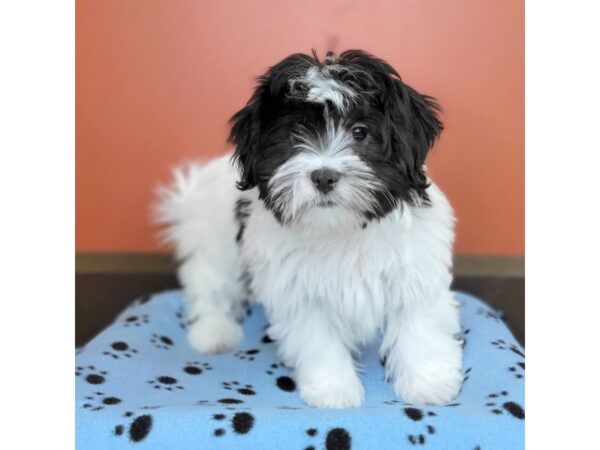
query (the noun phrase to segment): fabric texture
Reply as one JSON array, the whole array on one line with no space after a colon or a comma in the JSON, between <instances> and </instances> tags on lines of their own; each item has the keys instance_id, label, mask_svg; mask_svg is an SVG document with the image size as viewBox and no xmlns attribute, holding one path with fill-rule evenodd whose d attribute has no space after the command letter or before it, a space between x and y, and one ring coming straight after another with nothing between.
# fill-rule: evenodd
<instances>
[{"instance_id":1,"label":"fabric texture","mask_svg":"<svg viewBox=\"0 0 600 450\"><path fill-rule=\"evenodd\" d=\"M442 406L409 405L397 398L386 381L376 342L366 348L361 357L362 377L367 398L361 408L334 410L308 408L300 399L293 375L276 357L276 344L265 334L266 320L261 306L252 306L244 323L245 339L236 352L223 355L201 355L187 344L182 291L168 291L136 300L110 326L76 353L76 440L78 449L236 449L282 449L315 450L380 449L516 450L524 448L524 352L496 312L479 299L463 293L455 294L462 304L461 320L464 343L464 382L460 395L453 403Z\"/></svg>"}]
</instances>

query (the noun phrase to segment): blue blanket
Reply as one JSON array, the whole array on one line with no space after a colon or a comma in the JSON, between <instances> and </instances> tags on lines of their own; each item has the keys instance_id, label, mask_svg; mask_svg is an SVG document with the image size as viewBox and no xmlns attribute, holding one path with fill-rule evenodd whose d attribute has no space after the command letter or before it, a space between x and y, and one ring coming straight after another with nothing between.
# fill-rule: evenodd
<instances>
[{"instance_id":1,"label":"blue blanket","mask_svg":"<svg viewBox=\"0 0 600 450\"><path fill-rule=\"evenodd\" d=\"M260 306L251 307L244 325L246 336L238 351L225 355L200 355L187 344L181 291L170 291L137 300L120 315L112 325L76 353L76 442L79 450L128 448L181 450L192 449L295 449L299 450L394 449L420 448L458 450L517 450L524 447L524 351L494 311L478 299L459 292L456 297L462 302L461 319L464 342L464 383L457 401L443 406L412 406L395 397L390 386L384 381L384 371L377 355L377 342L366 349L362 357L366 402L361 408L340 410L311 409L301 402L292 373L277 360L275 344L265 333L266 319Z\"/></svg>"}]
</instances>

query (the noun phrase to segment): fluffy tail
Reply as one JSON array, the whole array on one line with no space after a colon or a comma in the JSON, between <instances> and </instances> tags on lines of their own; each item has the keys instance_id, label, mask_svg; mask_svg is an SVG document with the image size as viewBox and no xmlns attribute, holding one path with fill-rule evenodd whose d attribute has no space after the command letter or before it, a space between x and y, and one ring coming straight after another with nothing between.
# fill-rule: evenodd
<instances>
[{"instance_id":1,"label":"fluffy tail","mask_svg":"<svg viewBox=\"0 0 600 450\"><path fill-rule=\"evenodd\" d=\"M164 227L160 236L162 241L173 248L180 263L178 274L186 299L190 343L201 352L218 353L233 350L242 338L242 332L237 320L241 314L244 297L238 248L235 240L238 227L235 216L235 207L240 194L235 185L239 175L230 162L230 156L226 155L204 164L193 163L174 171L174 180L170 185L159 190L159 201L155 207L156 221Z\"/></svg>"}]
</instances>

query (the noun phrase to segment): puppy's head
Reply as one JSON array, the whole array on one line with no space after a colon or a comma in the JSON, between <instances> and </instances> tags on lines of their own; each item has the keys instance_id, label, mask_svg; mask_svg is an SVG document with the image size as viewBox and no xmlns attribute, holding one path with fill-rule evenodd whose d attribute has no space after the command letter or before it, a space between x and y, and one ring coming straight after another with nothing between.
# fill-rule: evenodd
<instances>
[{"instance_id":1,"label":"puppy's head","mask_svg":"<svg viewBox=\"0 0 600 450\"><path fill-rule=\"evenodd\" d=\"M384 216L402 202L413 204L427 202L426 188L428 184L424 169L426 155L441 131L442 125L437 116L438 105L432 97L420 94L402 81L396 70L384 61L360 50L349 50L336 57L330 52L322 63L317 57L300 54L291 55L267 71L259 80L257 88L246 106L232 117L231 141L236 145L234 156L242 175L237 187L244 190L257 187L262 201L282 224L299 223L319 217L351 217L353 222L363 225L370 220Z\"/></svg>"}]
</instances>

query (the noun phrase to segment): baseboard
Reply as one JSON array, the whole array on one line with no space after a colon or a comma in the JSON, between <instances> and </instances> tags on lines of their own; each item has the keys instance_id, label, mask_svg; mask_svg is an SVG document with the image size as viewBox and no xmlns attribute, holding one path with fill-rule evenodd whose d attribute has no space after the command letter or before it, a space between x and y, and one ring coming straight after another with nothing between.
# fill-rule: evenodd
<instances>
[{"instance_id":1,"label":"baseboard","mask_svg":"<svg viewBox=\"0 0 600 450\"><path fill-rule=\"evenodd\" d=\"M76 272L80 274L89 273L134 273L138 274L149 273L171 273L175 271L176 263L170 254L155 252L142 253L118 252L97 253L93 252L77 252L76 257ZM523 256L479 255L456 255L454 259L454 275L464 277L495 277L524 278L525 261Z\"/></svg>"}]
</instances>

